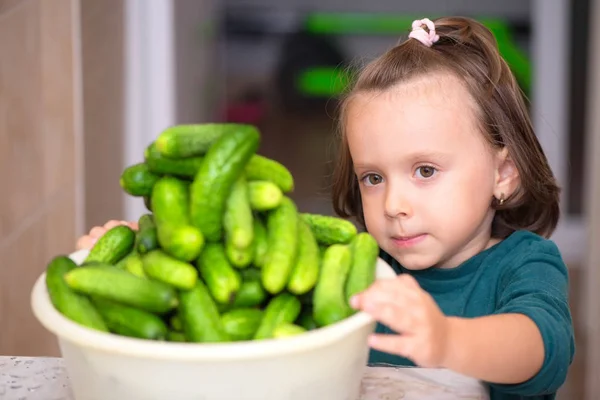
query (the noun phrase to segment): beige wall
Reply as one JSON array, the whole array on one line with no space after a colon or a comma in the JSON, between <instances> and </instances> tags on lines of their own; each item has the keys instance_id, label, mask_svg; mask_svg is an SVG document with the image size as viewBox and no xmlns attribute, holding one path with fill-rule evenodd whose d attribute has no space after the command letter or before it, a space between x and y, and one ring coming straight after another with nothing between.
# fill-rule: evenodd
<instances>
[{"instance_id":1,"label":"beige wall","mask_svg":"<svg viewBox=\"0 0 600 400\"><path fill-rule=\"evenodd\" d=\"M587 184L587 213L589 220L589 227L587 265L587 289L586 304L588 328L586 335L587 340L586 395L587 400L597 399L600 392L600 240L600 115L597 111L600 107L600 25L600 0L591 0L590 29L590 65L588 69L590 85L588 110L587 133L588 142L587 149L587 155L589 176Z\"/></svg>"},{"instance_id":2,"label":"beige wall","mask_svg":"<svg viewBox=\"0 0 600 400\"><path fill-rule=\"evenodd\" d=\"M30 308L29 295L34 282L54 255L72 253L77 237L92 227L109 219L123 217L123 197L118 181L123 167L124 107L124 0L0 0L0 183L2 190L0 197L0 325L3 329L0 339L0 355L58 355L56 340L34 318Z\"/></svg>"},{"instance_id":3,"label":"beige wall","mask_svg":"<svg viewBox=\"0 0 600 400\"><path fill-rule=\"evenodd\" d=\"M40 326L31 313L29 298L31 287L52 256L71 251L74 243L81 190L77 157L80 141L77 76L79 63L75 44L76 30L73 22L75 9L73 0L0 0L0 184L2 188L0 199L0 324L2 331L0 338L0 354L36 355L57 354L55 339Z\"/></svg>"},{"instance_id":4,"label":"beige wall","mask_svg":"<svg viewBox=\"0 0 600 400\"><path fill-rule=\"evenodd\" d=\"M122 191L119 185L119 179L123 169L125 97L125 46L124 39L125 15L124 11L125 0L78 0L81 4L81 40L84 116L83 121L84 129L85 191L85 214L84 227L86 231L111 219L120 219L124 217L124 208Z\"/></svg>"}]
</instances>

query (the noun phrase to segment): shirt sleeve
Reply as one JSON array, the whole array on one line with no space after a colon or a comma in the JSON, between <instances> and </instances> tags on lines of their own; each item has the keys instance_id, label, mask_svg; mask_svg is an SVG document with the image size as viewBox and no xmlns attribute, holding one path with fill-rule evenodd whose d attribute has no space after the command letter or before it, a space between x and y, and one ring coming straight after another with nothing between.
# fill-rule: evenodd
<instances>
[{"instance_id":1,"label":"shirt sleeve","mask_svg":"<svg viewBox=\"0 0 600 400\"><path fill-rule=\"evenodd\" d=\"M556 245L550 241L541 241L533 244L519 262L514 260L503 275L500 281L496 313L518 313L526 315L537 325L543 339L544 349L544 360L540 371L529 380L519 384L510 385L500 384L489 384L498 390L506 393L524 396L533 396L555 393L565 381L569 367L573 359L575 348L573 325L568 300L568 272Z\"/></svg>"}]
</instances>

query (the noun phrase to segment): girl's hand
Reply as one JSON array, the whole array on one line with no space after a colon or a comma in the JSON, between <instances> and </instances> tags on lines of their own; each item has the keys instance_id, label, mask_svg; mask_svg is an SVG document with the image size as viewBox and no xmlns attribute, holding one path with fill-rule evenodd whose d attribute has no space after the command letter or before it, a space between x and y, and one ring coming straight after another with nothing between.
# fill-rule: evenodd
<instances>
[{"instance_id":1,"label":"girl's hand","mask_svg":"<svg viewBox=\"0 0 600 400\"><path fill-rule=\"evenodd\" d=\"M126 225L135 230L137 230L138 226L137 222L130 222L124 221L110 220L102 226L93 227L87 235L85 235L78 239L76 246L77 250L86 249L91 249L98 239L103 235L109 230L118 225Z\"/></svg>"},{"instance_id":2,"label":"girl's hand","mask_svg":"<svg viewBox=\"0 0 600 400\"><path fill-rule=\"evenodd\" d=\"M396 335L374 334L370 337L369 344L374 349L408 358L420 367L442 367L447 352L448 342L448 319L439 308L432 297L420 287L415 279L407 274L402 274L394 279L378 280L369 288L351 299L352 306L370 314L378 321L400 334Z\"/></svg>"}]
</instances>

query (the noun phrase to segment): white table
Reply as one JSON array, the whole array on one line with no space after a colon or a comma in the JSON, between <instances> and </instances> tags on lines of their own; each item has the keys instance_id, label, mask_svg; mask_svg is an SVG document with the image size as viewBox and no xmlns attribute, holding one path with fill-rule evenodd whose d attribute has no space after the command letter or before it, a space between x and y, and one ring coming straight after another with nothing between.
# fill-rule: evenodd
<instances>
[{"instance_id":1,"label":"white table","mask_svg":"<svg viewBox=\"0 0 600 400\"><path fill-rule=\"evenodd\" d=\"M488 396L483 386L473 380L446 370L411 368L367 367L363 376L360 400L487 400ZM74 400L70 392L70 387L68 375L61 358L0 357L0 400Z\"/></svg>"}]
</instances>

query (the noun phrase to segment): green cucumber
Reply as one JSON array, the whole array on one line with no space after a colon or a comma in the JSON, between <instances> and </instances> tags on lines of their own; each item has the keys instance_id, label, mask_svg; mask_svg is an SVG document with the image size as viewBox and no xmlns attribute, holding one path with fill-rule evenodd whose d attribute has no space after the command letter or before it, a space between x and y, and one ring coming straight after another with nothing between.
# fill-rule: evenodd
<instances>
[{"instance_id":1,"label":"green cucumber","mask_svg":"<svg viewBox=\"0 0 600 400\"><path fill-rule=\"evenodd\" d=\"M225 248L226 254L228 259L232 265L238 268L246 268L252 263L254 254L253 247L244 250L235 248L230 242L225 242Z\"/></svg>"},{"instance_id":2,"label":"green cucumber","mask_svg":"<svg viewBox=\"0 0 600 400\"><path fill-rule=\"evenodd\" d=\"M286 286L289 280L296 259L298 243L298 214L296 205L289 197L285 196L282 200L280 206L269 212L267 217L268 247L267 252L262 270L262 281L263 285L268 292L272 294L276 294L282 291Z\"/></svg>"},{"instance_id":3,"label":"green cucumber","mask_svg":"<svg viewBox=\"0 0 600 400\"><path fill-rule=\"evenodd\" d=\"M176 258L188 262L195 260L202 250L205 240L201 231L190 224L189 215L189 184L176 178L167 176L162 178L155 185L152 194L152 201L154 221L156 225L158 240L161 247L164 251Z\"/></svg>"},{"instance_id":4,"label":"green cucumber","mask_svg":"<svg viewBox=\"0 0 600 400\"><path fill-rule=\"evenodd\" d=\"M254 234L253 213L248 198L248 189L247 182L242 174L234 183L227 200L224 213L223 224L225 235L225 244L226 252L230 262L235 266L241 268L248 266L252 262L253 256L253 246L252 248Z\"/></svg>"},{"instance_id":5,"label":"green cucumber","mask_svg":"<svg viewBox=\"0 0 600 400\"><path fill-rule=\"evenodd\" d=\"M275 203L277 198L281 196L281 192L287 193L293 191L294 183L292 175L287 168L278 162L260 155L255 154L250 159L243 171L247 171L252 178L252 182L260 182L257 188L261 186L264 181L272 184L267 187L263 187L261 191L254 193L254 203L257 208L268 209L269 205ZM170 175L187 179L193 179L204 161L204 156L187 156L183 158L176 156L169 157L164 155L158 148L156 142L152 142L146 149L144 153L145 161L150 172L160 176L165 175ZM208 141L199 154L205 154L209 147L214 141L210 142ZM279 190L279 192L275 191L271 185L275 185ZM223 135L216 135L214 139L215 140ZM191 149L184 150L187 154Z\"/></svg>"},{"instance_id":6,"label":"green cucumber","mask_svg":"<svg viewBox=\"0 0 600 400\"><path fill-rule=\"evenodd\" d=\"M161 224L157 230L159 241L163 250L172 256L182 261L191 262L196 259L201 252L205 244L205 240L200 230L191 225L177 225L167 222Z\"/></svg>"},{"instance_id":7,"label":"green cucumber","mask_svg":"<svg viewBox=\"0 0 600 400\"><path fill-rule=\"evenodd\" d=\"M293 192L294 186L294 180L290 171L282 164L274 160L257 154L251 158L245 168L245 171L248 181L262 181L264 180L273 182L285 193Z\"/></svg>"},{"instance_id":8,"label":"green cucumber","mask_svg":"<svg viewBox=\"0 0 600 400\"><path fill-rule=\"evenodd\" d=\"M231 191L227 199L223 222L226 235L226 240L230 241L234 247L241 249L247 249L252 243L254 234L253 221L253 215L248 198L248 185L242 174L232 186Z\"/></svg>"},{"instance_id":9,"label":"green cucumber","mask_svg":"<svg viewBox=\"0 0 600 400\"><path fill-rule=\"evenodd\" d=\"M301 312L301 303L294 295L284 292L272 298L264 310L264 315L258 328L254 336L255 341L256 340L272 338L275 328L279 325L287 322L291 323L295 321Z\"/></svg>"},{"instance_id":10,"label":"green cucumber","mask_svg":"<svg viewBox=\"0 0 600 400\"><path fill-rule=\"evenodd\" d=\"M179 314L183 324L185 337L192 342L223 342L229 340L228 336L223 329L217 307L206 286L201 280L198 280L195 287L191 290L180 293L180 303Z\"/></svg>"},{"instance_id":11,"label":"green cucumber","mask_svg":"<svg viewBox=\"0 0 600 400\"><path fill-rule=\"evenodd\" d=\"M113 265L117 268L121 269L125 269L125 266L128 259L135 256L137 253L135 246L127 255L122 258L116 263ZM97 264L103 265L105 263L97 262L93 261L93 262L88 263L84 261L81 265L82 266L86 266L90 265Z\"/></svg>"},{"instance_id":12,"label":"green cucumber","mask_svg":"<svg viewBox=\"0 0 600 400\"><path fill-rule=\"evenodd\" d=\"M187 337L186 339L185 333L171 330L169 330L167 336L167 341L172 342L187 342Z\"/></svg>"},{"instance_id":13,"label":"green cucumber","mask_svg":"<svg viewBox=\"0 0 600 400\"><path fill-rule=\"evenodd\" d=\"M105 321L111 332L122 335L151 340L162 340L166 338L167 332L167 327L161 318L151 313L133 307L127 306L97 297L93 297L93 302Z\"/></svg>"},{"instance_id":14,"label":"green cucumber","mask_svg":"<svg viewBox=\"0 0 600 400\"><path fill-rule=\"evenodd\" d=\"M143 200L145 207L148 210L146 211L152 212L151 197L151 192L149 195L143 196Z\"/></svg>"},{"instance_id":15,"label":"green cucumber","mask_svg":"<svg viewBox=\"0 0 600 400\"><path fill-rule=\"evenodd\" d=\"M230 263L226 255L223 244L219 243L208 243L205 247L197 261L197 266L203 280L206 284L212 296L218 303L227 304L232 302L241 285L241 278L239 274Z\"/></svg>"},{"instance_id":16,"label":"green cucumber","mask_svg":"<svg viewBox=\"0 0 600 400\"><path fill-rule=\"evenodd\" d=\"M321 258L322 258L322 257L329 246L327 245L319 244L319 250Z\"/></svg>"},{"instance_id":17,"label":"green cucumber","mask_svg":"<svg viewBox=\"0 0 600 400\"><path fill-rule=\"evenodd\" d=\"M144 214L139 218L138 223L138 230L136 238L136 248L139 254L144 254L150 251L159 247L158 236L156 226L154 219L152 214Z\"/></svg>"},{"instance_id":18,"label":"green cucumber","mask_svg":"<svg viewBox=\"0 0 600 400\"><path fill-rule=\"evenodd\" d=\"M273 209L280 205L283 195L282 191L275 183L268 181L248 181L248 197L251 208L256 211L265 211Z\"/></svg>"},{"instance_id":19,"label":"green cucumber","mask_svg":"<svg viewBox=\"0 0 600 400\"><path fill-rule=\"evenodd\" d=\"M242 130L249 129L255 129L249 125L230 123L204 123L202 124L188 124L172 126L163 131L156 140L156 147L161 154L170 158L183 158L196 156L205 154L216 141L223 136Z\"/></svg>"},{"instance_id":20,"label":"green cucumber","mask_svg":"<svg viewBox=\"0 0 600 400\"><path fill-rule=\"evenodd\" d=\"M142 259L138 252L134 249L130 254L122 260L121 265L116 265L122 268L134 275L139 277L146 278L146 275L144 271Z\"/></svg>"},{"instance_id":21,"label":"green cucumber","mask_svg":"<svg viewBox=\"0 0 600 400\"><path fill-rule=\"evenodd\" d=\"M263 315L263 311L255 308L237 308L226 312L221 317L221 321L224 329L227 334L232 340L237 341L251 340L254 336L261 322Z\"/></svg>"},{"instance_id":22,"label":"green cucumber","mask_svg":"<svg viewBox=\"0 0 600 400\"><path fill-rule=\"evenodd\" d=\"M119 182L121 188L127 193L135 197L148 196L152 191L153 186L161 176L151 173L146 163L136 163L138 164L131 165L125 168L122 173Z\"/></svg>"},{"instance_id":23,"label":"green cucumber","mask_svg":"<svg viewBox=\"0 0 600 400\"><path fill-rule=\"evenodd\" d=\"M78 268L74 261L66 256L61 255L53 258L47 266L45 280L46 286L50 300L54 307L63 315L67 318L80 325L103 332L110 332L101 315L87 296L78 293L70 288L64 280L64 276L71 271Z\"/></svg>"},{"instance_id":24,"label":"green cucumber","mask_svg":"<svg viewBox=\"0 0 600 400\"><path fill-rule=\"evenodd\" d=\"M198 278L198 272L192 265L184 261L175 258L162 251L157 249L149 252L142 258L144 270L147 276L157 281L163 282L181 290L189 290L194 287Z\"/></svg>"},{"instance_id":25,"label":"green cucumber","mask_svg":"<svg viewBox=\"0 0 600 400\"><path fill-rule=\"evenodd\" d=\"M280 338L284 338L298 335L306 332L306 329L304 327L287 322L279 324L274 330L273 333L273 338L279 339Z\"/></svg>"},{"instance_id":26,"label":"green cucumber","mask_svg":"<svg viewBox=\"0 0 600 400\"><path fill-rule=\"evenodd\" d=\"M319 275L320 261L320 254L318 244L309 226L298 216L298 223L299 227L298 236L298 250L297 257L287 287L292 294L300 295L308 292L315 287Z\"/></svg>"},{"instance_id":27,"label":"green cucumber","mask_svg":"<svg viewBox=\"0 0 600 400\"><path fill-rule=\"evenodd\" d=\"M104 263L114 265L131 252L134 246L136 234L131 228L125 225L117 225L106 232L101 236L91 249L85 260L85 263L94 263L92 262Z\"/></svg>"},{"instance_id":28,"label":"green cucumber","mask_svg":"<svg viewBox=\"0 0 600 400\"><path fill-rule=\"evenodd\" d=\"M235 130L217 139L207 152L204 160L190 187L191 204L190 209L192 222L203 234L207 241L214 242L221 241L223 234L223 220L226 203L232 187L241 174L246 164L258 148L260 137L259 132L251 126L246 126Z\"/></svg>"},{"instance_id":29,"label":"green cucumber","mask_svg":"<svg viewBox=\"0 0 600 400\"><path fill-rule=\"evenodd\" d=\"M261 268L264 264L268 248L268 235L267 230L265 224L259 216L255 216L254 221L254 238L253 247L254 251L252 264L256 267Z\"/></svg>"},{"instance_id":30,"label":"green cucumber","mask_svg":"<svg viewBox=\"0 0 600 400\"><path fill-rule=\"evenodd\" d=\"M156 225L154 221L154 217L152 213L147 213L142 215L141 215L139 219L138 220L138 232L140 232L144 230L152 228L156 228Z\"/></svg>"},{"instance_id":31,"label":"green cucumber","mask_svg":"<svg viewBox=\"0 0 600 400\"><path fill-rule=\"evenodd\" d=\"M191 179L193 178L199 169L203 161L203 157L175 158L170 158L163 155L158 149L155 142L152 142L146 149L144 153L145 161L150 171L158 175L170 175L182 178Z\"/></svg>"},{"instance_id":32,"label":"green cucumber","mask_svg":"<svg viewBox=\"0 0 600 400\"><path fill-rule=\"evenodd\" d=\"M86 267L80 267L69 272L63 277L70 288L78 292L91 296L96 296L151 312L160 313L168 312L178 305L175 289L164 283L136 276L128 272L109 265L93 265Z\"/></svg>"},{"instance_id":33,"label":"green cucumber","mask_svg":"<svg viewBox=\"0 0 600 400\"><path fill-rule=\"evenodd\" d=\"M346 298L348 300L356 294L365 290L375 281L376 275L376 264L379 253L379 247L373 236L366 232L361 232L351 241L350 246L352 253L352 260L345 288Z\"/></svg>"},{"instance_id":34,"label":"green cucumber","mask_svg":"<svg viewBox=\"0 0 600 400\"><path fill-rule=\"evenodd\" d=\"M331 216L307 213L300 213L301 216L310 227L319 243L328 246L334 244L347 244L356 236L357 232L356 226L349 221L336 217Z\"/></svg>"},{"instance_id":35,"label":"green cucumber","mask_svg":"<svg viewBox=\"0 0 600 400\"><path fill-rule=\"evenodd\" d=\"M260 271L254 268L249 268L241 271L242 281L241 285L235 296L231 307L237 308L254 307L262 305L267 298L267 294L261 283L260 276Z\"/></svg>"},{"instance_id":36,"label":"green cucumber","mask_svg":"<svg viewBox=\"0 0 600 400\"><path fill-rule=\"evenodd\" d=\"M183 331L183 325L180 317L177 313L170 318L169 323L172 330L180 332Z\"/></svg>"},{"instance_id":37,"label":"green cucumber","mask_svg":"<svg viewBox=\"0 0 600 400\"><path fill-rule=\"evenodd\" d=\"M334 244L327 249L323 257L319 279L314 290L313 301L313 317L318 326L327 326L342 320L346 318L352 314L352 310L347 301L345 294L345 284L350 268L352 258L351 251L348 245Z\"/></svg>"}]
</instances>

